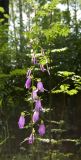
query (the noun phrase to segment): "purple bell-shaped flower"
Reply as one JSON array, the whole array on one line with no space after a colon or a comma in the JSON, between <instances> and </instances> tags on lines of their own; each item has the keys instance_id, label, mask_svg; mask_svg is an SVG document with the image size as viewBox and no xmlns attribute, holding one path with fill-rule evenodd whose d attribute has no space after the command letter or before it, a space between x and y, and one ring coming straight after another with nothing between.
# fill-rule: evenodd
<instances>
[{"instance_id":1,"label":"purple bell-shaped flower","mask_svg":"<svg viewBox=\"0 0 81 160\"><path fill-rule=\"evenodd\" d=\"M39 119L39 112L38 111L34 111L32 118L32 120L35 124Z\"/></svg>"},{"instance_id":2,"label":"purple bell-shaped flower","mask_svg":"<svg viewBox=\"0 0 81 160\"><path fill-rule=\"evenodd\" d=\"M46 128L45 127L44 123L43 123L41 124L40 125L38 131L40 136L43 136L45 133Z\"/></svg>"},{"instance_id":3,"label":"purple bell-shaped flower","mask_svg":"<svg viewBox=\"0 0 81 160\"><path fill-rule=\"evenodd\" d=\"M42 111L42 109L41 100L39 98L37 101L36 99L35 106L35 110L38 111Z\"/></svg>"},{"instance_id":4,"label":"purple bell-shaped flower","mask_svg":"<svg viewBox=\"0 0 81 160\"><path fill-rule=\"evenodd\" d=\"M25 85L26 89L29 89L31 85L31 78L30 77L26 80Z\"/></svg>"},{"instance_id":5,"label":"purple bell-shaped flower","mask_svg":"<svg viewBox=\"0 0 81 160\"><path fill-rule=\"evenodd\" d=\"M32 99L35 100L39 97L37 95L38 89L34 89L32 92Z\"/></svg>"},{"instance_id":6,"label":"purple bell-shaped flower","mask_svg":"<svg viewBox=\"0 0 81 160\"><path fill-rule=\"evenodd\" d=\"M37 84L37 88L40 92L44 92L44 89L43 84L40 80Z\"/></svg>"},{"instance_id":7,"label":"purple bell-shaped flower","mask_svg":"<svg viewBox=\"0 0 81 160\"><path fill-rule=\"evenodd\" d=\"M37 64L37 60L35 56L35 54L33 54L32 57L32 62L33 64Z\"/></svg>"},{"instance_id":8,"label":"purple bell-shaped flower","mask_svg":"<svg viewBox=\"0 0 81 160\"><path fill-rule=\"evenodd\" d=\"M44 67L44 65L40 64L40 69L43 73L46 69Z\"/></svg>"},{"instance_id":9,"label":"purple bell-shaped flower","mask_svg":"<svg viewBox=\"0 0 81 160\"><path fill-rule=\"evenodd\" d=\"M30 68L27 72L26 76L27 78L30 77L31 73L31 72Z\"/></svg>"},{"instance_id":10,"label":"purple bell-shaped flower","mask_svg":"<svg viewBox=\"0 0 81 160\"><path fill-rule=\"evenodd\" d=\"M23 113L22 112L18 122L18 125L20 129L24 128L25 122L25 118Z\"/></svg>"}]
</instances>

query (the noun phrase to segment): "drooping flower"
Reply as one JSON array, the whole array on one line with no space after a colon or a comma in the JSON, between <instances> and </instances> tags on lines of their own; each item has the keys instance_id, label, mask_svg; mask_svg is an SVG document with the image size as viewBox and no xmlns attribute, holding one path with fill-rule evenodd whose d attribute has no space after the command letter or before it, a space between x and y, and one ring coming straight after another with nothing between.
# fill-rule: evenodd
<instances>
[{"instance_id":1,"label":"drooping flower","mask_svg":"<svg viewBox=\"0 0 81 160\"><path fill-rule=\"evenodd\" d=\"M26 76L27 78L30 77L31 73L31 72L30 68L27 72Z\"/></svg>"},{"instance_id":2,"label":"drooping flower","mask_svg":"<svg viewBox=\"0 0 81 160\"><path fill-rule=\"evenodd\" d=\"M40 125L38 131L40 136L43 136L45 133L46 128L45 127L44 123L43 123L41 124Z\"/></svg>"},{"instance_id":3,"label":"drooping flower","mask_svg":"<svg viewBox=\"0 0 81 160\"><path fill-rule=\"evenodd\" d=\"M27 89L29 89L31 85L31 78L28 78L25 83L26 90Z\"/></svg>"},{"instance_id":4,"label":"drooping flower","mask_svg":"<svg viewBox=\"0 0 81 160\"><path fill-rule=\"evenodd\" d=\"M25 118L23 113L22 112L18 122L18 125L20 129L24 128L25 122Z\"/></svg>"},{"instance_id":5,"label":"drooping flower","mask_svg":"<svg viewBox=\"0 0 81 160\"><path fill-rule=\"evenodd\" d=\"M36 99L35 106L35 110L37 111L41 111L42 109L41 100L39 98L37 101Z\"/></svg>"},{"instance_id":6,"label":"drooping flower","mask_svg":"<svg viewBox=\"0 0 81 160\"><path fill-rule=\"evenodd\" d=\"M36 89L35 88L32 92L32 99L35 100L38 98L37 94L38 90Z\"/></svg>"},{"instance_id":7,"label":"drooping flower","mask_svg":"<svg viewBox=\"0 0 81 160\"><path fill-rule=\"evenodd\" d=\"M39 119L39 112L38 111L34 111L32 118L32 120L35 124Z\"/></svg>"},{"instance_id":8,"label":"drooping flower","mask_svg":"<svg viewBox=\"0 0 81 160\"><path fill-rule=\"evenodd\" d=\"M43 84L40 80L37 84L37 89L42 92L44 92L44 89Z\"/></svg>"},{"instance_id":9,"label":"drooping flower","mask_svg":"<svg viewBox=\"0 0 81 160\"><path fill-rule=\"evenodd\" d=\"M35 56L35 54L33 54L32 57L32 62L33 64L37 64L37 60Z\"/></svg>"},{"instance_id":10,"label":"drooping flower","mask_svg":"<svg viewBox=\"0 0 81 160\"><path fill-rule=\"evenodd\" d=\"M43 73L46 69L44 67L44 65L40 64L40 69Z\"/></svg>"},{"instance_id":11,"label":"drooping flower","mask_svg":"<svg viewBox=\"0 0 81 160\"><path fill-rule=\"evenodd\" d=\"M28 139L28 143L31 144L34 142L34 133L31 133Z\"/></svg>"}]
</instances>

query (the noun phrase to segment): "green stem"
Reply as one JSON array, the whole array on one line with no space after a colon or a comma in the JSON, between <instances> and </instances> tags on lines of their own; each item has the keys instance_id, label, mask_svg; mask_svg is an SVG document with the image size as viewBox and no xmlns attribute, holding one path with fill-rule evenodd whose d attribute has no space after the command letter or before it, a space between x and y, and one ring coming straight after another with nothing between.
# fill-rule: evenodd
<instances>
[{"instance_id":1,"label":"green stem","mask_svg":"<svg viewBox=\"0 0 81 160\"><path fill-rule=\"evenodd\" d=\"M51 56L50 56L50 76L49 76L49 108L50 108L50 112L49 112L49 122L50 122L50 125L49 125L49 139L50 139L50 150L49 150L49 160L51 160L53 158L51 157L51 151L53 151L51 150L51 106L52 106L52 96L51 96ZM51 55L51 54L50 54Z\"/></svg>"},{"instance_id":2,"label":"green stem","mask_svg":"<svg viewBox=\"0 0 81 160\"><path fill-rule=\"evenodd\" d=\"M34 80L34 69L33 67L32 79L32 90L33 92ZM32 143L32 160L34 160L34 145ZM32 100L31 113L33 110L33 102ZM33 132L33 121L31 122L32 124L32 132ZM31 115L31 119L32 121L33 112ZM32 134L33 134L33 133L32 133Z\"/></svg>"},{"instance_id":3,"label":"green stem","mask_svg":"<svg viewBox=\"0 0 81 160\"><path fill-rule=\"evenodd\" d=\"M50 143L49 156L49 160L52 160L52 155L51 142L51 113L52 101L51 88L52 79L51 78L51 58L52 60L51 55L51 46L49 46L50 48L49 56L50 62L50 67L49 65L50 70L49 68L50 73L49 78L49 109L50 107L49 118L50 123L49 128L49 137ZM50 14L50 25L52 22L52 11ZM50 44L49 43L49 45L50 45Z\"/></svg>"}]
</instances>

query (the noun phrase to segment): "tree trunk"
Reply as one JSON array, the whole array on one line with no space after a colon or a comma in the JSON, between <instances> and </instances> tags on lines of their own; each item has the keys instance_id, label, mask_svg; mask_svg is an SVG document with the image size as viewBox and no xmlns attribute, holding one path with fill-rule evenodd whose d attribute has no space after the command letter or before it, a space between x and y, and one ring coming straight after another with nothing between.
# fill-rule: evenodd
<instances>
[{"instance_id":1,"label":"tree trunk","mask_svg":"<svg viewBox=\"0 0 81 160\"><path fill-rule=\"evenodd\" d=\"M19 62L19 67L22 68L23 54L23 23L22 10L22 0L19 0L19 18L20 24L19 35L20 39L19 37L20 41L19 47L20 47L19 53L18 57L19 55L18 59L19 57L19 61L18 64Z\"/></svg>"},{"instance_id":2,"label":"tree trunk","mask_svg":"<svg viewBox=\"0 0 81 160\"><path fill-rule=\"evenodd\" d=\"M67 13L68 13L67 17L68 15L67 20L67 22L70 26L70 13L69 4L69 0L67 0Z\"/></svg>"},{"instance_id":3,"label":"tree trunk","mask_svg":"<svg viewBox=\"0 0 81 160\"><path fill-rule=\"evenodd\" d=\"M75 30L76 38L78 33L78 29L77 16L77 4L76 0L74 2L74 16L75 26Z\"/></svg>"}]
</instances>

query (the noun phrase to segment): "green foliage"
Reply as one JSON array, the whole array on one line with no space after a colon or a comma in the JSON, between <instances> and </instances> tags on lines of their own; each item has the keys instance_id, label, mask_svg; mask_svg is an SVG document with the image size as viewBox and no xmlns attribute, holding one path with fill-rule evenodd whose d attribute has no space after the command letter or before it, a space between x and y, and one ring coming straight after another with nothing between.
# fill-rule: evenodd
<instances>
[{"instance_id":1,"label":"green foliage","mask_svg":"<svg viewBox=\"0 0 81 160\"><path fill-rule=\"evenodd\" d=\"M64 77L66 77L74 75L74 72L64 71L58 71L58 75Z\"/></svg>"},{"instance_id":2,"label":"green foliage","mask_svg":"<svg viewBox=\"0 0 81 160\"><path fill-rule=\"evenodd\" d=\"M61 88L57 90L53 90L52 93L66 93L71 96L77 94L78 92L78 90L74 89L68 90L69 86L68 88L69 85L67 85L69 84L65 85L64 84L59 87Z\"/></svg>"},{"instance_id":3,"label":"green foliage","mask_svg":"<svg viewBox=\"0 0 81 160\"><path fill-rule=\"evenodd\" d=\"M8 19L9 19L9 15L8 14L4 14L4 17Z\"/></svg>"},{"instance_id":4,"label":"green foliage","mask_svg":"<svg viewBox=\"0 0 81 160\"><path fill-rule=\"evenodd\" d=\"M53 24L49 29L45 29L43 32L48 41L53 40L51 39L56 39L57 37L58 36L62 36L67 37L69 32L69 28L67 26L63 26L59 23L55 23L57 24Z\"/></svg>"},{"instance_id":5,"label":"green foliage","mask_svg":"<svg viewBox=\"0 0 81 160\"><path fill-rule=\"evenodd\" d=\"M12 70L10 73L11 76L22 76L26 74L27 69L14 69L16 70Z\"/></svg>"},{"instance_id":6,"label":"green foliage","mask_svg":"<svg viewBox=\"0 0 81 160\"><path fill-rule=\"evenodd\" d=\"M66 93L70 95L74 95L78 93L78 90L74 89L71 90L66 92Z\"/></svg>"},{"instance_id":7,"label":"green foliage","mask_svg":"<svg viewBox=\"0 0 81 160\"><path fill-rule=\"evenodd\" d=\"M50 51L54 53L56 52L59 53L62 53L68 49L67 47L59 49L54 49Z\"/></svg>"},{"instance_id":8,"label":"green foliage","mask_svg":"<svg viewBox=\"0 0 81 160\"><path fill-rule=\"evenodd\" d=\"M0 7L0 12L2 13L6 12L5 11L3 7Z\"/></svg>"},{"instance_id":9,"label":"green foliage","mask_svg":"<svg viewBox=\"0 0 81 160\"><path fill-rule=\"evenodd\" d=\"M2 18L0 18L0 23L4 22L4 19Z\"/></svg>"},{"instance_id":10,"label":"green foliage","mask_svg":"<svg viewBox=\"0 0 81 160\"><path fill-rule=\"evenodd\" d=\"M69 90L69 85L68 84L64 84L60 86L61 91L66 92L67 90L68 88Z\"/></svg>"}]
</instances>

